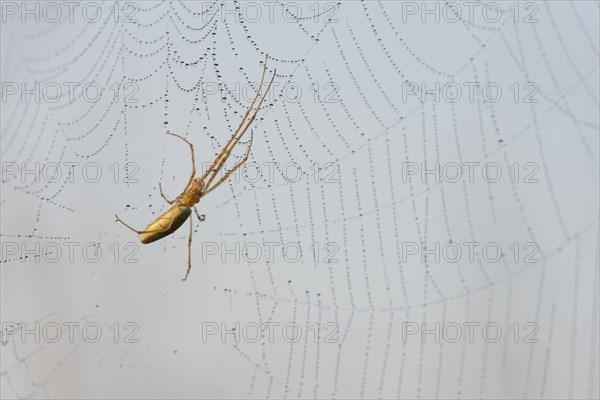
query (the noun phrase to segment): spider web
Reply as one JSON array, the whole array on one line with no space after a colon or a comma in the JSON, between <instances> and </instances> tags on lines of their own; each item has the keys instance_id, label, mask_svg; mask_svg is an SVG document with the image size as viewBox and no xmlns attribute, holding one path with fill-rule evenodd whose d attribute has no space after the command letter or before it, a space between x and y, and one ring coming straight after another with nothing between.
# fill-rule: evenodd
<instances>
[{"instance_id":1,"label":"spider web","mask_svg":"<svg viewBox=\"0 0 600 400\"><path fill-rule=\"evenodd\" d=\"M502 2L498 21L449 13L440 21L406 13L406 4L379 1L274 3L272 17L263 3L151 2L99 3L101 17L93 23L80 16L86 2L75 6L75 18L36 22L11 15L2 25L2 80L32 87L78 82L71 99L55 101L16 94L2 99L2 164L80 163L56 182L23 180L20 175L7 175L2 182L2 242L44 249L40 254L2 254L2 322L100 324L106 337L94 344L77 335L75 341L39 342L3 332L1 374L2 398L189 398L598 398L599 223L598 216L599 3L590 1L531 3L515 18L514 3ZM259 179L231 178L198 205L207 220L194 223L193 266L189 281L180 283L186 268L187 227L156 243L129 251L137 236L114 222L114 213L140 229L168 208L158 192L160 181L168 197L176 197L189 175L189 148L164 132L175 132L194 142L198 165L211 162L236 128L253 95L266 52L270 55L267 77L277 68L276 84L251 129L254 139L249 163L263 171ZM469 163L500 165L505 179L437 181L403 173L407 165ZM406 257L406 243L424 244L427 249L464 242L497 243L504 249L500 262L489 262L478 248L472 261L438 262L433 255ZM435 335L402 337L407 327L493 322L504 332L500 340L435 340ZM477 83L493 82L504 90L499 102L489 102L478 89L472 101L435 101L420 88L408 95L410 81L429 89L452 82ZM137 343L109 340L114 322L137 324ZM259 340L232 340L235 323L263 326ZM254 263L245 250L277 245L272 261L264 255ZM103 250L99 262L90 262L79 253L85 243ZM297 323L303 333L297 341L282 337L281 325ZM99 101L87 101L82 85L93 82L103 89ZM97 182L82 178L82 166L94 163L103 175ZM229 330L223 341L218 334L203 340L207 322ZM537 263L524 262L526 243L536 243ZM535 103L524 102L527 82L536 83ZM535 344L524 341L526 323L537 327ZM303 250L297 260L280 249L291 244ZM246 135L233 154L239 162L250 140ZM526 163L535 167L535 183L525 183ZM73 260L66 259L66 243L79 243ZM207 244L216 245L220 253L203 259ZM289 164L302 171L299 180L289 179ZM313 327L335 326L334 340L326 341L329 332ZM514 322L520 323L520 340L513 340ZM514 243L522 250L518 260L510 249ZM273 341L264 325L275 324ZM524 22L534 9L536 23ZM506 179L517 168L520 179ZM513 84L522 91L514 101ZM124 263L127 254L140 262Z\"/></svg>"}]
</instances>

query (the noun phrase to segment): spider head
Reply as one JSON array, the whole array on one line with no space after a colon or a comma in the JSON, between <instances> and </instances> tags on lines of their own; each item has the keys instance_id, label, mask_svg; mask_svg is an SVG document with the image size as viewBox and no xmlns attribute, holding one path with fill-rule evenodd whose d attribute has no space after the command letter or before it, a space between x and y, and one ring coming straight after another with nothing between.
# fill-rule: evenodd
<instances>
[{"instance_id":1,"label":"spider head","mask_svg":"<svg viewBox=\"0 0 600 400\"><path fill-rule=\"evenodd\" d=\"M205 186L205 184L202 179L196 178L191 185L183 194L181 201L185 206L191 207L199 202L199 201L202 196Z\"/></svg>"}]
</instances>

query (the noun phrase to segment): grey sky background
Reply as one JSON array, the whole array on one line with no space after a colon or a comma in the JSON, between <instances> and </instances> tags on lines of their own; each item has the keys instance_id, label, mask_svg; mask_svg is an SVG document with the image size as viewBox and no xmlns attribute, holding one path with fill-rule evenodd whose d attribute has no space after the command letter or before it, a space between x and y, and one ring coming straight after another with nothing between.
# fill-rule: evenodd
<instances>
[{"instance_id":1,"label":"grey sky background","mask_svg":"<svg viewBox=\"0 0 600 400\"><path fill-rule=\"evenodd\" d=\"M598 398L598 311L599 249L598 245L599 3L591 1L529 2L456 2L454 8L435 2L225 2L171 2L83 3L55 8L31 1L28 15L19 1L2 3L1 73L2 77L2 241L1 294L3 333L1 373L2 398L269 398ZM211 162L235 129L251 101L266 52L269 56L267 78L277 69L274 86L252 126L253 145L248 165L198 204L205 221L194 220L191 275L186 283L188 224L162 241L141 246L136 235L115 221L114 213L140 230L168 208L157 190L159 181L170 199L180 194L192 170L188 147L165 131L177 132L195 144L198 169ZM39 321L40 339L9 330L18 321L33 330ZM87 324L100 327L101 337L94 343L81 329ZM233 153L240 161L249 142L250 130ZM71 343L65 323L78 324ZM62 337L52 344L54 325L61 326Z\"/></svg>"}]
</instances>

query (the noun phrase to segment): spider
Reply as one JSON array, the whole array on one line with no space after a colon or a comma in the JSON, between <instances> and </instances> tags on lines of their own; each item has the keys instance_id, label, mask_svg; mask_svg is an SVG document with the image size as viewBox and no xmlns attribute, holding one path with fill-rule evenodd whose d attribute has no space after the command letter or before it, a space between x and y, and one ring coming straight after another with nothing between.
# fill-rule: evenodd
<instances>
[{"instance_id":1,"label":"spider","mask_svg":"<svg viewBox=\"0 0 600 400\"><path fill-rule=\"evenodd\" d=\"M147 226L144 231L136 230L116 216L117 220L134 232L140 235L140 243L147 244L159 240L175 232L190 216L193 208L197 217L201 222L205 219L197 211L196 204L205 196L217 188L234 172L247 161L253 140L252 130L249 144L243 159L237 164L212 186L211 185L229 157L233 149L244 135L254 120L272 84L276 74L276 70L273 71L273 75L264 94L258 103L257 107L246 125L244 125L258 98L263 84L267 67L268 54L266 55L261 80L256 94L249 108L244 115L240 124L225 146L218 155L209 168L201 177L196 178L195 154L193 144L181 136L167 131L166 134L179 138L189 145L191 153L192 167L192 172L188 182L181 194L173 200L169 200L163 193L161 183L159 182L160 195L171 207ZM188 268L183 281L187 280L191 267L191 250L193 226L193 219L190 217L190 222L188 242Z\"/></svg>"}]
</instances>

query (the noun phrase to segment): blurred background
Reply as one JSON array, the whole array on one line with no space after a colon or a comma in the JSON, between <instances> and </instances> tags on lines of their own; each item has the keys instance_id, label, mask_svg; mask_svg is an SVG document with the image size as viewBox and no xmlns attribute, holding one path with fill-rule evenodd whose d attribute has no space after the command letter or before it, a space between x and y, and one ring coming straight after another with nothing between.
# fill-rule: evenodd
<instances>
[{"instance_id":1,"label":"blurred background","mask_svg":"<svg viewBox=\"0 0 600 400\"><path fill-rule=\"evenodd\" d=\"M574 0L546 2L282 2L136 1L118 2L1 2L2 159L1 228L1 396L8 398L599 398L599 228L598 219L599 47L599 2ZM197 205L204 222L193 216L192 270L186 283L188 226L157 242L143 246L136 235L116 221L115 214L137 229L142 229L170 206L160 197L159 181L169 199L182 192L192 170L188 145L164 132L176 132L195 144L197 171L205 171L239 124L254 97L268 52L267 80L277 68L274 84L252 126L253 146L247 164ZM224 166L229 171L242 158L251 138L249 130Z\"/></svg>"}]
</instances>

